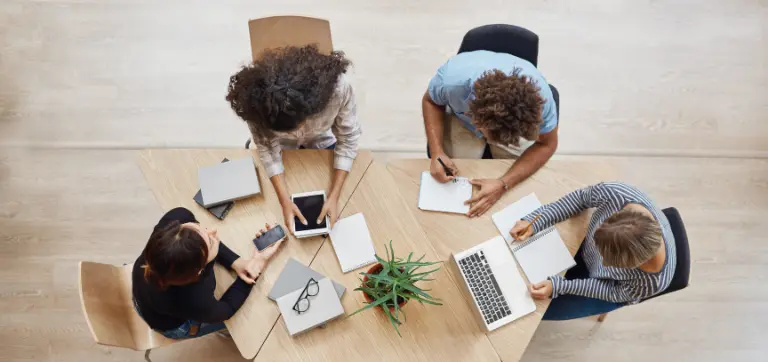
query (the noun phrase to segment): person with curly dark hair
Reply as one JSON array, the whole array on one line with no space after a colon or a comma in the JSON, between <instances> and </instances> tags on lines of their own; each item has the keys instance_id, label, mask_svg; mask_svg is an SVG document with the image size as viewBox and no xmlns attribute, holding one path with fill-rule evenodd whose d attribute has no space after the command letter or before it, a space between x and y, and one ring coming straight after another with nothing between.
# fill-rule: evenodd
<instances>
[{"instance_id":1,"label":"person with curly dark hair","mask_svg":"<svg viewBox=\"0 0 768 362\"><path fill-rule=\"evenodd\" d=\"M441 66L430 82L422 100L422 108L428 144L428 156L431 160L430 171L433 177L440 182L448 182L460 173L451 157L480 157L480 151L475 155L457 155L461 143L474 143L483 148L483 158L493 158L492 151L505 151L517 160L503 176L497 179L475 179L470 182L479 187L479 192L466 203L473 205L468 213L469 217L481 216L495 204L507 190L523 181L543 166L555 152L558 142L558 116L553 94L545 79L532 63L509 54L486 51L475 51L457 54ZM447 173L441 162L449 169ZM446 114L447 106L451 112ZM451 126L458 123L460 127Z\"/></svg>"},{"instance_id":2,"label":"person with curly dark hair","mask_svg":"<svg viewBox=\"0 0 768 362\"><path fill-rule=\"evenodd\" d=\"M292 201L283 176L282 149L335 149L334 174L327 200L322 209L319 220L328 215L332 226L339 214L338 201L343 184L357 154L361 127L356 116L356 106L354 92L346 74L350 62L340 50L323 55L314 44L301 47L287 47L268 50L256 61L244 67L230 78L226 99L235 113L247 123L262 162L275 189L281 204L285 223L290 231L294 229L294 216L307 225L305 217Z\"/></svg>"}]
</instances>

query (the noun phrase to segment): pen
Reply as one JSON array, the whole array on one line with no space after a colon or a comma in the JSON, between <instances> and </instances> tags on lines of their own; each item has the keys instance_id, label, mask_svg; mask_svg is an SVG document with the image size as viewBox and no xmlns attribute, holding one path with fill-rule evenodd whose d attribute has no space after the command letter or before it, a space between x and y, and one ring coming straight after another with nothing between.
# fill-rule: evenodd
<instances>
[{"instance_id":1,"label":"pen","mask_svg":"<svg viewBox=\"0 0 768 362\"><path fill-rule=\"evenodd\" d=\"M440 157L437 157L438 162L442 165L447 176L454 176L453 171L449 168L446 165L441 159Z\"/></svg>"},{"instance_id":2,"label":"pen","mask_svg":"<svg viewBox=\"0 0 768 362\"><path fill-rule=\"evenodd\" d=\"M542 214L538 214L522 232L518 232L516 236L515 234L515 239L519 239L517 238L521 235L524 235L531 229L533 224L535 223Z\"/></svg>"}]
</instances>

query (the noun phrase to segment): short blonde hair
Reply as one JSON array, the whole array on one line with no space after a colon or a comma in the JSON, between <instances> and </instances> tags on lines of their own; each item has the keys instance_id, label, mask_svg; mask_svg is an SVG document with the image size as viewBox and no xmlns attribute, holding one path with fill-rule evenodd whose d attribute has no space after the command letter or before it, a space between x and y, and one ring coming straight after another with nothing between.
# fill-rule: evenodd
<instances>
[{"instance_id":1,"label":"short blonde hair","mask_svg":"<svg viewBox=\"0 0 768 362\"><path fill-rule=\"evenodd\" d=\"M622 209L605 220L595 232L594 239L597 248L603 259L603 265L611 267L625 268L629 269L637 267L651 259L656 253L663 242L659 225L653 218L634 210Z\"/></svg>"}]
</instances>

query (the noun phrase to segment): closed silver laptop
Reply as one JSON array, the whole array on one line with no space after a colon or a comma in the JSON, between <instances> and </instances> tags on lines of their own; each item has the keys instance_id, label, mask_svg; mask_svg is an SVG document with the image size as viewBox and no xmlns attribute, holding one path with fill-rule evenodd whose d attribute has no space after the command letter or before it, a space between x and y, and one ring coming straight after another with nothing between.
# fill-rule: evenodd
<instances>
[{"instance_id":1,"label":"closed silver laptop","mask_svg":"<svg viewBox=\"0 0 768 362\"><path fill-rule=\"evenodd\" d=\"M203 206L207 208L228 202L249 197L259 194L261 190L253 158L249 156L247 157L213 165L200 167L198 171L199 182L202 195Z\"/></svg>"}]
</instances>

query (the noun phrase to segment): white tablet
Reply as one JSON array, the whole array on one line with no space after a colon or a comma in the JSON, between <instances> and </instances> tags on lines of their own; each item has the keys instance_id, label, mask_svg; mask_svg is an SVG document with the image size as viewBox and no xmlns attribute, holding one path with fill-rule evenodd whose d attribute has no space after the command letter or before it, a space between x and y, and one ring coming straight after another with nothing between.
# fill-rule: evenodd
<instances>
[{"instance_id":1,"label":"white tablet","mask_svg":"<svg viewBox=\"0 0 768 362\"><path fill-rule=\"evenodd\" d=\"M315 191L313 192L300 193L292 195L292 200L297 206L306 219L308 224L304 225L297 217L294 217L294 228L293 233L298 238L327 234L331 231L329 227L330 222L327 216L318 224L317 220L319 216L326 199L325 191Z\"/></svg>"}]
</instances>

